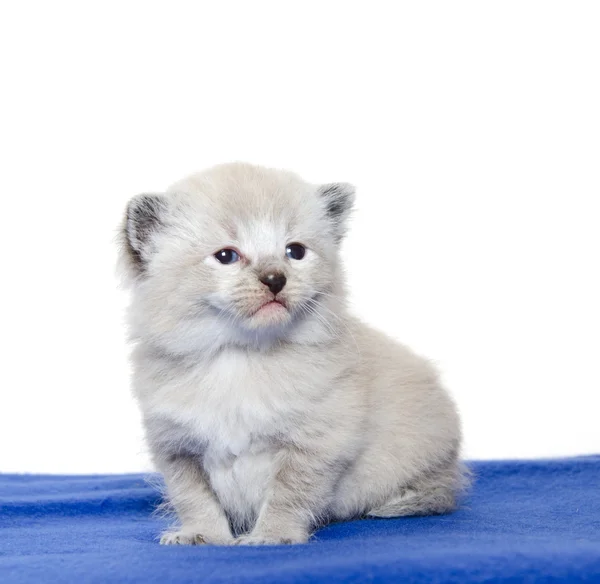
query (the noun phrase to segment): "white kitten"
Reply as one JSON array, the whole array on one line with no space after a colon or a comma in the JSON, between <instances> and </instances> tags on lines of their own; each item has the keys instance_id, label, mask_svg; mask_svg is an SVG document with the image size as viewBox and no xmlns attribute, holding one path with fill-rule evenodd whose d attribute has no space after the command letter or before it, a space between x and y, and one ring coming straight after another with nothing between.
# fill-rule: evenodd
<instances>
[{"instance_id":1,"label":"white kitten","mask_svg":"<svg viewBox=\"0 0 600 584\"><path fill-rule=\"evenodd\" d=\"M169 500L178 515L180 527L163 535L161 543L268 544L307 542L312 530L323 522L369 516L384 517L448 512L454 508L464 475L458 457L461 437L456 410L430 363L348 314L338 247L354 200L354 188L348 184L310 185L292 173L237 163L219 166L177 183L166 194L137 196L129 202L123 226L121 260L133 294L129 313L134 349L134 390L143 413L148 441L156 466L164 474Z\"/></svg>"}]
</instances>

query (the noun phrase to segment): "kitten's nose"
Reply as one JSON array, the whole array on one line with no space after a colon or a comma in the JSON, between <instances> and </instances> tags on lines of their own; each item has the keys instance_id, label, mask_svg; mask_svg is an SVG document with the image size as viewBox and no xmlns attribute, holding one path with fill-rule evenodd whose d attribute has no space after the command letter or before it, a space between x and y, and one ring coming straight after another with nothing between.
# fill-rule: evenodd
<instances>
[{"instance_id":1,"label":"kitten's nose","mask_svg":"<svg viewBox=\"0 0 600 584\"><path fill-rule=\"evenodd\" d=\"M284 287L287 281L285 275L281 273L273 272L275 273L267 273L260 276L259 279L264 285L268 286L271 292L275 295L279 293Z\"/></svg>"}]
</instances>

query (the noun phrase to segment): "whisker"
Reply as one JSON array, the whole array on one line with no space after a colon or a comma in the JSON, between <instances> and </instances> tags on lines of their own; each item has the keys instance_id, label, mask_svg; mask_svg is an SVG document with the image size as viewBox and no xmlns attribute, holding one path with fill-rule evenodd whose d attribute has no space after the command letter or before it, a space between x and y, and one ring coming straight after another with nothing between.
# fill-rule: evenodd
<instances>
[{"instance_id":1,"label":"whisker","mask_svg":"<svg viewBox=\"0 0 600 584\"><path fill-rule=\"evenodd\" d=\"M346 330L352 339L354 343L358 356L362 359L362 355L359 346L353 333L350 328L347 324L340 316L336 314L327 307L322 304L312 298L307 302L311 302L318 308L326 311L338 321Z\"/></svg>"}]
</instances>

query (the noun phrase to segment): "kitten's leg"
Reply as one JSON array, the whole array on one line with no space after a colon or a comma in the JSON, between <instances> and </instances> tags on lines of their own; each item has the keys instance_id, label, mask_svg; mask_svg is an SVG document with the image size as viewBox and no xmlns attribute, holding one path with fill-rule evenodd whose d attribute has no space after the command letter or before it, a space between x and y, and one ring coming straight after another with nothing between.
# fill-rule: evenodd
<instances>
[{"instance_id":1,"label":"kitten's leg","mask_svg":"<svg viewBox=\"0 0 600 584\"><path fill-rule=\"evenodd\" d=\"M181 524L179 528L164 532L160 540L160 544L201 544L205 543L223 545L232 544L234 540L225 514L211 488L198 462L184 457L179 457L168 461L164 461L158 465L164 477L167 488L170 503L174 507Z\"/></svg>"},{"instance_id":2,"label":"kitten's leg","mask_svg":"<svg viewBox=\"0 0 600 584\"><path fill-rule=\"evenodd\" d=\"M322 517L327 508L332 495L335 483L340 471L340 466L319 456L319 453L294 450L283 451L278 471L272 480L265 502L262 507L255 525L251 532L236 539L236 544L247 545L266 545L304 543L309 539L311 529Z\"/></svg>"}]
</instances>

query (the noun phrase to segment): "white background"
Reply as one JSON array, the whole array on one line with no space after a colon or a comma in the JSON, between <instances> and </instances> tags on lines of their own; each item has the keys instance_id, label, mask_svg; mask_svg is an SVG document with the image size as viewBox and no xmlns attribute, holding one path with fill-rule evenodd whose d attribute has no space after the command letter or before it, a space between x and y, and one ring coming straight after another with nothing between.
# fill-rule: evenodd
<instances>
[{"instance_id":1,"label":"white background","mask_svg":"<svg viewBox=\"0 0 600 584\"><path fill-rule=\"evenodd\" d=\"M253 2L74 2L4 3L0 17L1 90L0 95L1 251L0 471L57 472L121 472L148 468L136 407L129 394L127 357L122 316L126 300L115 279L113 235L128 196L162 189L182 176L217 162L240 160L293 169L312 181L349 181L358 185L358 209L345 253L355 310L363 317L437 361L464 417L465 455L471 458L531 457L600 452L600 266L600 5L596 2Z\"/></svg>"}]
</instances>

